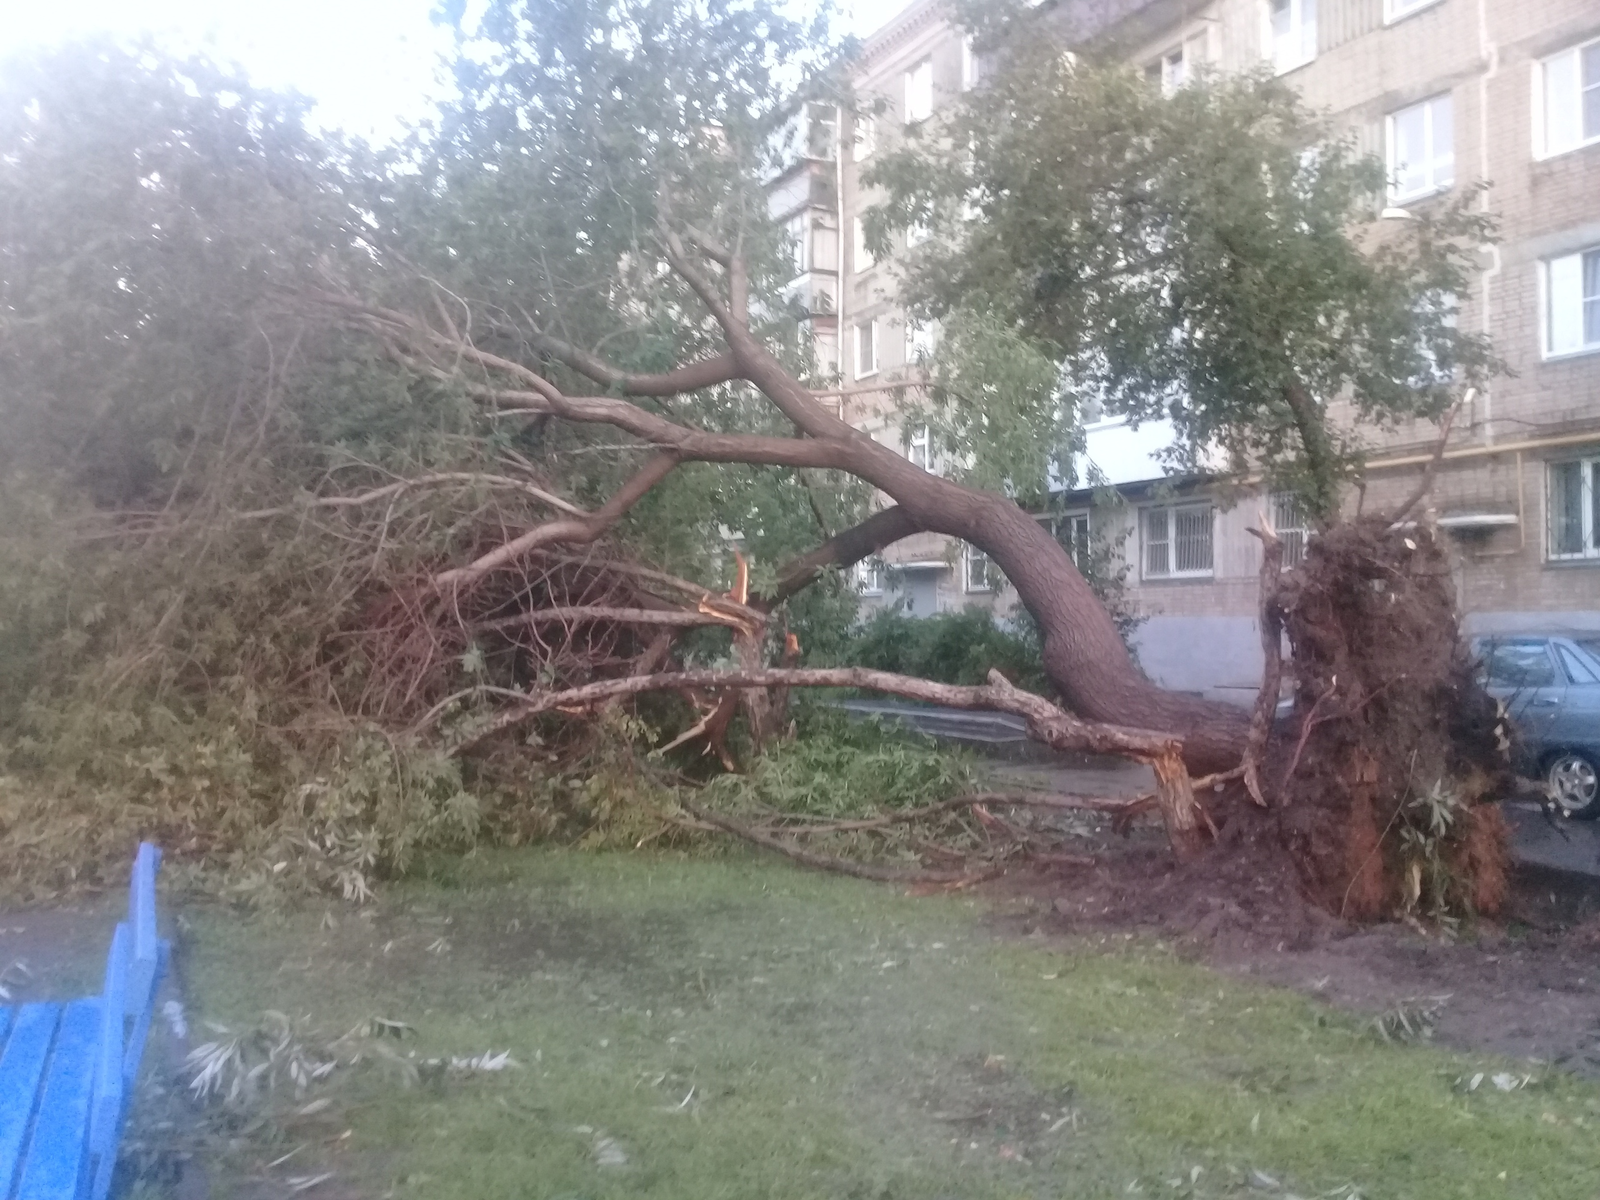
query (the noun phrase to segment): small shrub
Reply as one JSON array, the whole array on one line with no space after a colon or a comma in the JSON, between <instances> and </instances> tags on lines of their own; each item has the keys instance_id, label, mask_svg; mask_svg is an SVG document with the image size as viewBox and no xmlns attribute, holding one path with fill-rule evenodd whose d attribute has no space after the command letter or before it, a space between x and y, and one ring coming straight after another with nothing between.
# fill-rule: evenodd
<instances>
[{"instance_id":1,"label":"small shrub","mask_svg":"<svg viewBox=\"0 0 1600 1200\"><path fill-rule=\"evenodd\" d=\"M949 684L972 685L984 683L990 669L998 669L1017 685L1037 692L1049 689L1036 643L998 624L989 612L974 606L961 612L940 613L923 618L912 618L895 609L880 609L862 624L844 647L844 660L852 665L920 677Z\"/></svg>"},{"instance_id":2,"label":"small shrub","mask_svg":"<svg viewBox=\"0 0 1600 1200\"><path fill-rule=\"evenodd\" d=\"M969 753L938 748L932 740L873 721L851 721L840 713L814 709L804 714L801 736L775 746L753 763L747 775L722 776L710 784L705 795L714 802L760 807L784 813L834 818L922 805L978 790L978 763Z\"/></svg>"}]
</instances>

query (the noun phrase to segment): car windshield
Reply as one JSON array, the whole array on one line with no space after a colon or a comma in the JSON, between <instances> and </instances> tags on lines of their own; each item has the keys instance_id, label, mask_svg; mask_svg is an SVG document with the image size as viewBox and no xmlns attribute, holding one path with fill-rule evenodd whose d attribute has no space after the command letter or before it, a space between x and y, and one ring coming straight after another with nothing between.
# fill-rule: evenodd
<instances>
[{"instance_id":1,"label":"car windshield","mask_svg":"<svg viewBox=\"0 0 1600 1200\"><path fill-rule=\"evenodd\" d=\"M1573 639L1592 656L1600 660L1600 636L1586 636Z\"/></svg>"}]
</instances>

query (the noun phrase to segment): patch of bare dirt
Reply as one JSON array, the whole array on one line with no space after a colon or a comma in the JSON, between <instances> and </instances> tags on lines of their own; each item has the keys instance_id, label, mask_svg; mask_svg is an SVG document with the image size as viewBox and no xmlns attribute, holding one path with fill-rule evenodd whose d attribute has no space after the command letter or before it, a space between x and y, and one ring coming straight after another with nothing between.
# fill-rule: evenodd
<instances>
[{"instance_id":1,"label":"patch of bare dirt","mask_svg":"<svg viewBox=\"0 0 1600 1200\"><path fill-rule=\"evenodd\" d=\"M1129 931L1172 940L1183 952L1220 970L1299 990L1343 1009L1376 1018L1403 1005L1407 1011L1436 1008L1432 1036L1447 1045L1551 1063L1586 1075L1600 1076L1600 880L1526 866L1512 871L1510 896L1499 917L1454 932L1406 923L1362 924L1338 918L1304 899L1302 881L1267 819L1230 821L1212 852L1182 867L1175 864L1158 827L1137 828L1124 840L1105 828L1085 840L1096 865L1017 871L990 886L1000 895L1031 900L1028 930L1065 936Z\"/></svg>"}]
</instances>

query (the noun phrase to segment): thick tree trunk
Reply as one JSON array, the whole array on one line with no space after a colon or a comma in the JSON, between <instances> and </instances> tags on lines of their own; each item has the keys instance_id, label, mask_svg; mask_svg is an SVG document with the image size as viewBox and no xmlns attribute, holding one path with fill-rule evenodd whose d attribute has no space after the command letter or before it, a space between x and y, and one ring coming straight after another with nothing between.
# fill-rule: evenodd
<instances>
[{"instance_id":1,"label":"thick tree trunk","mask_svg":"<svg viewBox=\"0 0 1600 1200\"><path fill-rule=\"evenodd\" d=\"M748 331L735 325L727 333L741 373L759 388L809 437L833 441L838 447L837 465L890 495L904 513L890 524L956 536L984 551L1009 580L1041 630L1045 670L1069 709L1089 720L1169 732L1183 741L1183 760L1195 774L1231 768L1238 763L1248 737L1249 717L1242 709L1168 691L1154 685L1137 669L1111 618L1065 550L1042 524L1002 494L973 489L926 471L823 409Z\"/></svg>"}]
</instances>

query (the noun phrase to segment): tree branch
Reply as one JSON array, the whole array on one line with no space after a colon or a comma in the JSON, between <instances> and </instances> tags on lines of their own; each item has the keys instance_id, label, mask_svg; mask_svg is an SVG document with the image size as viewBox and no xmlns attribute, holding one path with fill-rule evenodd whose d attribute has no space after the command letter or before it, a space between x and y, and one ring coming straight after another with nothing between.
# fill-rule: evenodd
<instances>
[{"instance_id":1,"label":"tree branch","mask_svg":"<svg viewBox=\"0 0 1600 1200\"><path fill-rule=\"evenodd\" d=\"M608 621L621 624L686 628L715 625L734 627L740 624L736 619L709 609L696 611L684 610L660 610L596 605L592 606L567 606L533 610L472 625L473 630L494 631L528 625Z\"/></svg>"},{"instance_id":2,"label":"tree branch","mask_svg":"<svg viewBox=\"0 0 1600 1200\"><path fill-rule=\"evenodd\" d=\"M1441 421L1440 432L1433 455L1425 465L1416 488L1397 509L1391 521L1391 528L1397 528L1430 491L1438 468L1444 456L1450 431L1457 414L1476 389L1469 389L1467 393L1450 408Z\"/></svg>"},{"instance_id":3,"label":"tree branch","mask_svg":"<svg viewBox=\"0 0 1600 1200\"><path fill-rule=\"evenodd\" d=\"M976 686L951 685L864 668L768 668L732 671L696 670L600 681L567 690L529 697L526 703L493 719L455 746L456 753L547 711L584 707L614 697L637 695L656 690L767 687L777 686L855 688L881 692L950 707L1009 712L1027 719L1030 736L1057 748L1115 754L1151 762L1180 750L1181 742L1165 733L1088 723L1071 716L1042 697L1016 688L992 670L987 684Z\"/></svg>"},{"instance_id":4,"label":"tree branch","mask_svg":"<svg viewBox=\"0 0 1600 1200\"><path fill-rule=\"evenodd\" d=\"M596 355L578 348L558 338L539 332L532 332L530 336L534 347L589 379L626 396L666 397L733 381L738 378L737 367L731 355L723 354L684 365L668 372L652 374L634 374L623 371Z\"/></svg>"},{"instance_id":5,"label":"tree branch","mask_svg":"<svg viewBox=\"0 0 1600 1200\"><path fill-rule=\"evenodd\" d=\"M895 505L879 510L859 524L836 534L814 549L780 567L774 591L761 599L768 605L774 607L808 586L825 570L831 567L847 568L903 538L921 531L921 527L901 506Z\"/></svg>"},{"instance_id":6,"label":"tree branch","mask_svg":"<svg viewBox=\"0 0 1600 1200\"><path fill-rule=\"evenodd\" d=\"M261 519L300 512L307 508L343 508L360 506L418 488L452 483L475 484L520 491L560 511L579 517L589 516L586 511L555 495L524 481L497 475L461 472L431 474L403 480L355 495L312 498L302 504L294 504L238 513L236 519L242 520Z\"/></svg>"},{"instance_id":7,"label":"tree branch","mask_svg":"<svg viewBox=\"0 0 1600 1200\"><path fill-rule=\"evenodd\" d=\"M444 589L472 582L486 574L540 547L555 543L583 543L595 541L612 527L641 499L679 465L680 459L672 453L656 454L600 508L589 514L537 526L466 565L440 573L433 580L436 587Z\"/></svg>"},{"instance_id":8,"label":"tree branch","mask_svg":"<svg viewBox=\"0 0 1600 1200\"><path fill-rule=\"evenodd\" d=\"M662 450L673 452L680 461L733 462L761 465L849 469L850 447L829 440L744 434L713 433L678 424L617 397L559 396L553 398L540 393L479 388L472 390L482 398L508 401L525 406L524 411L531 414L551 414L576 423L605 424L632 433Z\"/></svg>"}]
</instances>

